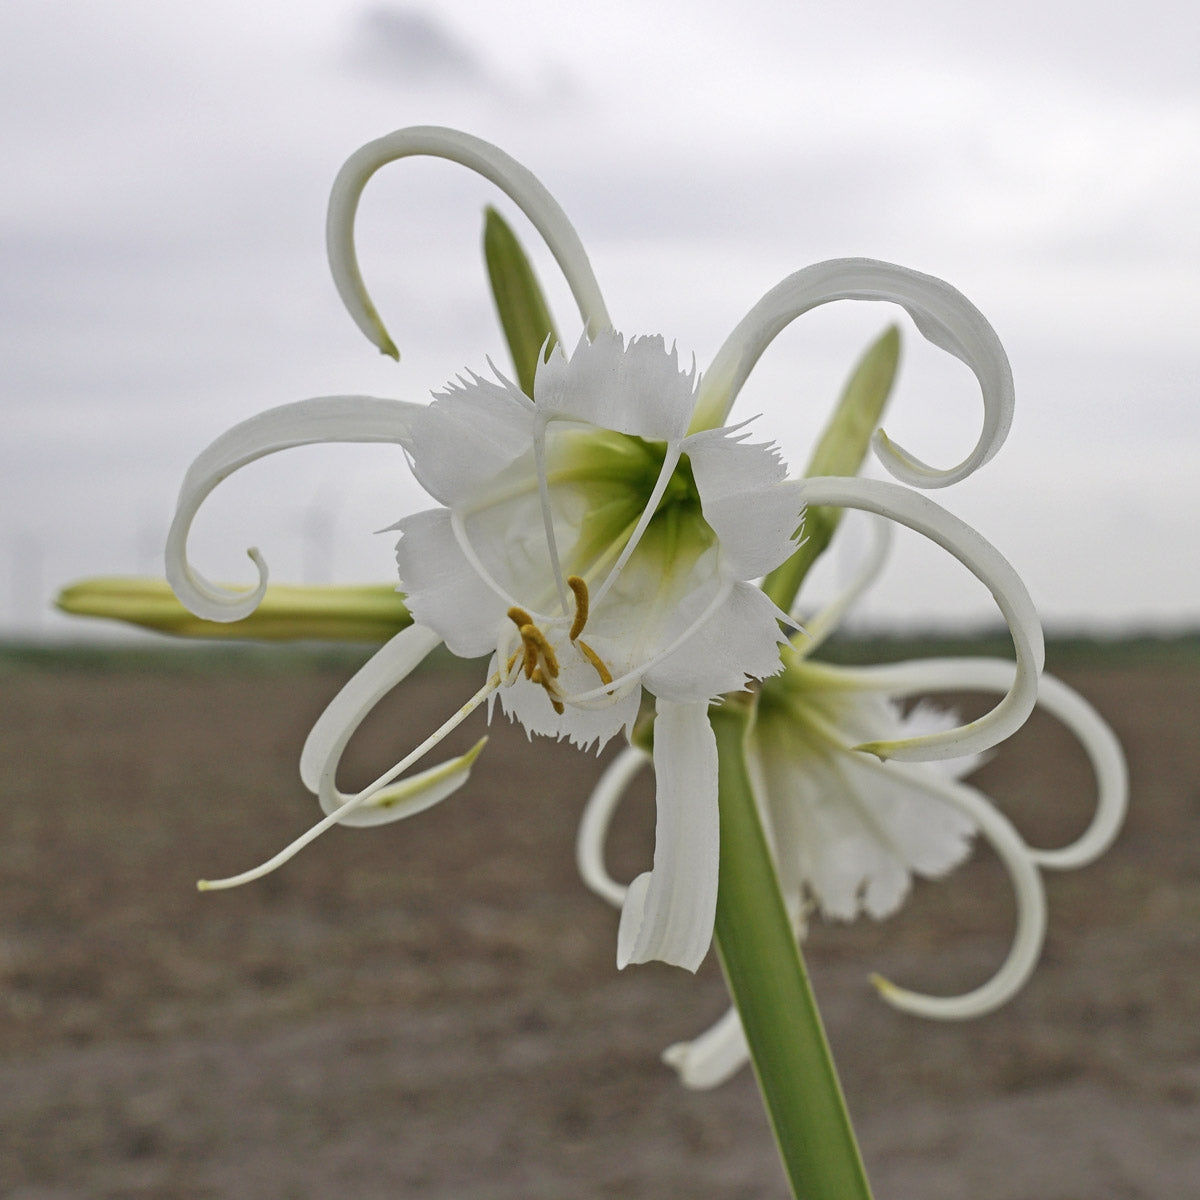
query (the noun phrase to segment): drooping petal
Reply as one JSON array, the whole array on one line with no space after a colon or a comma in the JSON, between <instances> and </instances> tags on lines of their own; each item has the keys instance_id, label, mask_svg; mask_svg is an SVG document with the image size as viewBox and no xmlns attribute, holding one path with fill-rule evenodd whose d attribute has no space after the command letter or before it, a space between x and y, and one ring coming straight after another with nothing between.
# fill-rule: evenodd
<instances>
[{"instance_id":1,"label":"drooping petal","mask_svg":"<svg viewBox=\"0 0 1200 1200\"><path fill-rule=\"evenodd\" d=\"M747 376L770 343L792 320L815 307L839 299L892 301L906 308L923 337L965 363L978 378L984 402L983 427L973 451L956 466L942 471L924 464L878 431L874 443L877 455L891 474L915 487L943 487L965 478L994 455L1006 437L1013 416L1014 392L1008 359L992 327L970 301L944 281L892 264L866 259L840 259L816 264L793 274L765 294L727 338L702 380L693 429L722 426Z\"/></svg>"},{"instance_id":2,"label":"drooping petal","mask_svg":"<svg viewBox=\"0 0 1200 1200\"><path fill-rule=\"evenodd\" d=\"M184 478L166 545L166 576L180 601L196 615L212 621L233 622L252 613L267 590L267 566L256 548L247 552L259 571L258 585L251 591L234 591L211 583L192 567L187 558L186 545L191 524L203 501L218 483L242 467L262 457L294 447L324 442L407 443L410 418L423 407L396 400L351 395L314 398L272 408L236 425L212 442L195 460Z\"/></svg>"},{"instance_id":3,"label":"drooping petal","mask_svg":"<svg viewBox=\"0 0 1200 1200\"><path fill-rule=\"evenodd\" d=\"M1109 726L1086 700L1056 677L1042 674L1036 703L1064 724L1079 739L1097 779L1097 801L1093 817L1084 833L1070 845L1050 850L1030 848L1030 854L1039 866L1056 869L1072 869L1091 863L1110 846L1122 824L1128 801L1128 770L1120 744ZM999 693L1012 686L1016 673L1015 663L995 658L946 658L851 670L870 686L884 688L896 696L943 690L981 690Z\"/></svg>"},{"instance_id":4,"label":"drooping petal","mask_svg":"<svg viewBox=\"0 0 1200 1200\"><path fill-rule=\"evenodd\" d=\"M712 1027L691 1041L672 1044L661 1055L663 1061L676 1070L683 1085L691 1090L707 1090L718 1086L729 1079L749 1061L749 1049L737 1009L731 1007Z\"/></svg>"},{"instance_id":5,"label":"drooping petal","mask_svg":"<svg viewBox=\"0 0 1200 1200\"><path fill-rule=\"evenodd\" d=\"M576 839L576 861L583 881L595 894L618 908L623 904L628 890L626 886L618 883L608 874L604 859L604 848L612 817L626 789L640 770L650 761L649 756L634 746L622 751L604 771L587 801Z\"/></svg>"},{"instance_id":6,"label":"drooping petal","mask_svg":"<svg viewBox=\"0 0 1200 1200\"><path fill-rule=\"evenodd\" d=\"M322 809L327 815L344 808L349 796L338 789L335 778L344 750L364 718L384 696L408 676L442 640L432 630L416 624L390 639L343 687L320 716L307 737L301 756L300 773L305 786L317 796ZM345 813L340 823L367 827L406 817L434 805L466 782L471 766L483 745L482 741L467 754L376 792L370 800Z\"/></svg>"},{"instance_id":7,"label":"drooping petal","mask_svg":"<svg viewBox=\"0 0 1200 1200\"><path fill-rule=\"evenodd\" d=\"M807 504L862 509L888 518L919 532L947 550L988 587L1008 625L1016 653L1016 666L1012 685L1001 701L987 714L960 728L897 741L873 742L856 747L879 757L913 761L955 757L982 752L1004 740L1023 724L1036 704L1038 677L1044 662L1044 642L1040 622L1025 585L1006 559L974 529L922 495L895 484L865 479L819 477L796 482ZM847 680L856 672L847 670Z\"/></svg>"},{"instance_id":8,"label":"drooping petal","mask_svg":"<svg viewBox=\"0 0 1200 1200\"><path fill-rule=\"evenodd\" d=\"M630 885L622 911L618 934L618 967L657 959L696 971L709 949L715 916L719 847L716 740L708 719L708 703L678 704L658 700L654 742L657 820L653 870L638 876Z\"/></svg>"},{"instance_id":9,"label":"drooping petal","mask_svg":"<svg viewBox=\"0 0 1200 1200\"><path fill-rule=\"evenodd\" d=\"M1009 954L994 976L982 986L957 997L935 997L907 990L875 975L872 980L885 1000L904 1011L932 1019L964 1019L985 1014L1006 1003L1028 979L1039 957L1046 927L1046 902L1041 877L1028 848L1008 820L979 793L963 784L925 772L924 786L937 791L976 824L1001 858L1013 882L1017 904L1017 924ZM914 770L899 764L870 764L874 771Z\"/></svg>"},{"instance_id":10,"label":"drooping petal","mask_svg":"<svg viewBox=\"0 0 1200 1200\"><path fill-rule=\"evenodd\" d=\"M705 519L721 541L722 569L737 580L752 580L768 573L791 555L803 518L792 490L777 486L786 478L786 467L775 445L746 442L748 432L740 427L701 431L686 438L682 447L690 462Z\"/></svg>"},{"instance_id":11,"label":"drooping petal","mask_svg":"<svg viewBox=\"0 0 1200 1200\"><path fill-rule=\"evenodd\" d=\"M627 341L619 334L611 330L596 334L590 344L584 336L569 359L559 345L538 367L535 383L536 411L562 419L574 419L601 428L655 441L678 442L684 438L695 403L695 372L681 372L675 347L668 351L661 336L632 337Z\"/></svg>"},{"instance_id":12,"label":"drooping petal","mask_svg":"<svg viewBox=\"0 0 1200 1200\"><path fill-rule=\"evenodd\" d=\"M431 156L459 163L494 183L515 202L541 234L562 270L590 334L612 327L603 298L578 234L549 192L527 169L490 143L455 130L433 126L418 126L397 131L360 147L343 165L333 185L327 220L327 249L334 281L346 307L361 330L384 354L400 357L368 294L359 269L354 242L354 223L360 196L370 177L383 165L408 156Z\"/></svg>"}]
</instances>

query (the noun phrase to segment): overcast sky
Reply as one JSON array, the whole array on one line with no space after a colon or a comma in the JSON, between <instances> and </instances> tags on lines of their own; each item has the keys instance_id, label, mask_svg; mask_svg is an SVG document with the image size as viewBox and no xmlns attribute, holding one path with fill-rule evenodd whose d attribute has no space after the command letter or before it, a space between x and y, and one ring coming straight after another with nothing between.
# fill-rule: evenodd
<instances>
[{"instance_id":1,"label":"overcast sky","mask_svg":"<svg viewBox=\"0 0 1200 1200\"><path fill-rule=\"evenodd\" d=\"M758 0L525 5L522 14L475 0L419 6L322 2L190 3L15 0L0 15L0 633L73 631L45 610L56 587L88 574L161 573L161 545L186 465L221 430L265 407L306 396L352 391L420 399L462 370L504 360L479 261L482 204L501 201L483 182L448 164L408 160L377 175L362 203L360 245L365 274L404 357L399 366L378 356L339 307L323 256L323 211L335 170L360 143L410 123L452 124L498 143L536 172L566 208L586 243L618 329L663 334L702 367L750 305L787 273L824 258L857 254L888 259L949 279L990 317L1013 359L1019 407L1008 445L972 480L937 496L1012 558L1052 629L1196 625L1200 620L1200 312L1200 19L1194 0L1150 0L1135 6L1015 0L999 7L956 2L811 4ZM244 547L259 544L279 581L392 578L392 536L372 533L424 503L398 449L378 447L299 450L253 467L218 490L195 530L193 558L208 575L250 581ZM766 355L738 407L799 466L857 351L895 315L879 305L840 303L801 318ZM886 426L905 445L933 462L957 461L976 436L980 406L972 378L905 328L904 377ZM906 538L862 615L876 625L991 618L990 598L943 555ZM512 217L535 255L568 343L579 322L546 254Z\"/></svg>"}]
</instances>

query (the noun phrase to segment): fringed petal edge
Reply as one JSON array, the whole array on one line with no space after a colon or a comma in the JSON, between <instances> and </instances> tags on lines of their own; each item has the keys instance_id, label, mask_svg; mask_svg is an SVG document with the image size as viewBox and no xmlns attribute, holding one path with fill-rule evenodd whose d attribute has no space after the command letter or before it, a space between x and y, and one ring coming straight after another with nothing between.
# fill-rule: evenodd
<instances>
[{"instance_id":1,"label":"fringed petal edge","mask_svg":"<svg viewBox=\"0 0 1200 1200\"><path fill-rule=\"evenodd\" d=\"M1035 863L1046 869L1072 869L1088 865L1108 849L1122 826L1128 803L1128 767L1119 742L1109 725L1085 699L1056 677L1042 674L1036 703L1062 723L1079 741L1091 764L1097 783L1096 807L1091 821L1081 836L1067 846L1051 849L1029 848ZM926 660L883 666L844 669L844 675L858 685L887 690L891 695L906 695L939 690L978 690L1001 693L1013 684L1017 666L1005 660L990 658L950 658Z\"/></svg>"}]
</instances>

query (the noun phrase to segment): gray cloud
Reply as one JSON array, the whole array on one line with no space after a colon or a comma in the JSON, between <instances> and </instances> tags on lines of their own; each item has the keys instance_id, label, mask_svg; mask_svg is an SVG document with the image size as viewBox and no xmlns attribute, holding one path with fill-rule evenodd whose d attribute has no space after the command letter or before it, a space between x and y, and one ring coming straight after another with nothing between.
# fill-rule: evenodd
<instances>
[{"instance_id":1,"label":"gray cloud","mask_svg":"<svg viewBox=\"0 0 1200 1200\"><path fill-rule=\"evenodd\" d=\"M499 83L488 66L470 44L428 9L376 5L361 13L355 24L351 63L353 68L387 79L399 86L425 86L440 84L486 91L498 90Z\"/></svg>"}]
</instances>

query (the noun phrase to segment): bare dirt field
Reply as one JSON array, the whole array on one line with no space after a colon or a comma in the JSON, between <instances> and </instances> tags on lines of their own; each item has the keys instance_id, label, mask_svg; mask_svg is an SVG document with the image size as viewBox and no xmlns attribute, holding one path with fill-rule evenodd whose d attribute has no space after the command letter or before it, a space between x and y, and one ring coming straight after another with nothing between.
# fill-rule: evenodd
<instances>
[{"instance_id":1,"label":"bare dirt field","mask_svg":"<svg viewBox=\"0 0 1200 1200\"><path fill-rule=\"evenodd\" d=\"M269 879L232 893L198 895L193 881L245 869L274 852L315 818L295 769L303 734L349 670L330 666L170 670L134 659L87 667L46 658L7 664L0 678L0 1192L8 1200L298 1200L302 1198L527 1200L573 1197L782 1199L787 1193L750 1074L708 1094L686 1093L657 1055L670 1042L696 1034L725 1009L721 976L710 960L697 977L665 967L614 968L616 914L582 888L572 863L575 826L599 763L562 745L533 743L500 719L470 785L435 810L378 830L334 830ZM1013 911L1003 870L985 850L947 881L920 884L901 914L886 923L814 928L807 955L878 1200L1118 1200L1200 1197L1200 678L1195 659L1146 665L1111 659L1059 672L1107 715L1128 748L1134 807L1117 848L1091 869L1048 877L1050 931L1040 971L1002 1012L968 1024L928 1024L889 1010L866 984L870 970L927 990L963 990L987 976L1005 953ZM974 777L1035 841L1066 840L1086 822L1093 789L1084 757L1052 721L1037 719ZM348 762L350 783L395 760L477 685L471 672L430 673L400 688L364 727ZM649 861L651 805L643 793L622 810L610 862L626 878ZM470 744L483 721L474 717L453 744Z\"/></svg>"}]
</instances>

